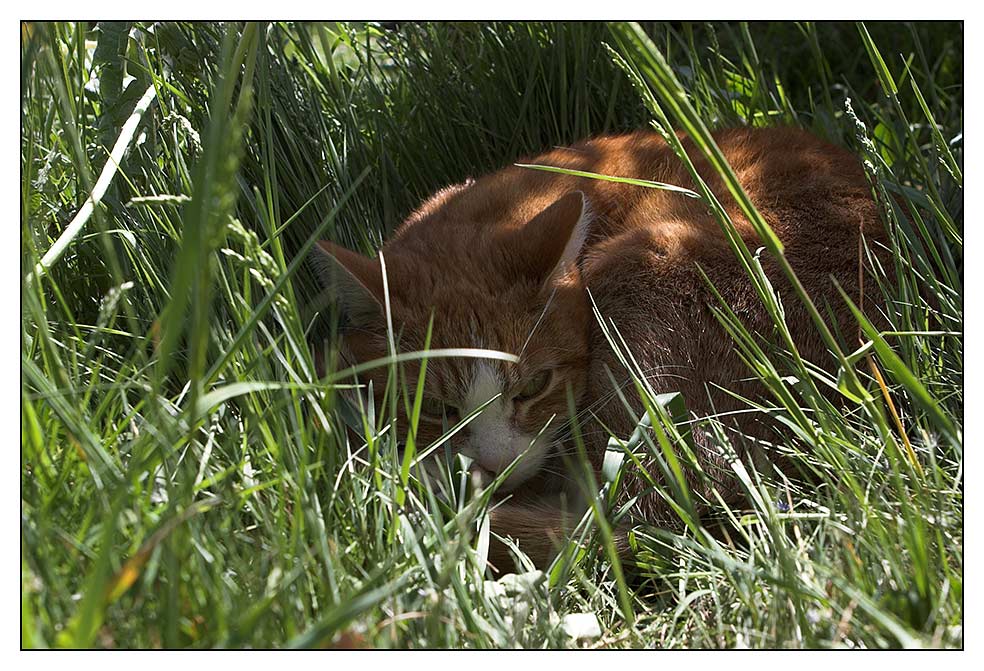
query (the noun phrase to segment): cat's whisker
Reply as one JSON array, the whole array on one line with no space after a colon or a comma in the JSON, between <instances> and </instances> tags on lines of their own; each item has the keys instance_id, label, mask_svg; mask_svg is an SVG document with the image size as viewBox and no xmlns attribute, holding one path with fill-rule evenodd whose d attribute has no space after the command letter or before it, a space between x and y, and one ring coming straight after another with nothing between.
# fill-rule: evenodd
<instances>
[{"instance_id":1,"label":"cat's whisker","mask_svg":"<svg viewBox=\"0 0 984 671\"><path fill-rule=\"evenodd\" d=\"M542 321L555 296L557 287L554 286L541 313L527 337L518 355L521 358L534 334Z\"/></svg>"}]
</instances>

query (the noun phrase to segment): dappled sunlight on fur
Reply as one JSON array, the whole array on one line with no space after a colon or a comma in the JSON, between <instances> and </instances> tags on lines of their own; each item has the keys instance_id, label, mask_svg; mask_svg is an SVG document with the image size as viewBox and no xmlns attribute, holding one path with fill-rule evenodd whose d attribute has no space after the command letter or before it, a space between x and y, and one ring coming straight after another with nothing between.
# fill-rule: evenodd
<instances>
[{"instance_id":1,"label":"dappled sunlight on fur","mask_svg":"<svg viewBox=\"0 0 984 671\"><path fill-rule=\"evenodd\" d=\"M747 399L762 399L765 391L736 354L733 344L708 307L715 302L698 270L699 265L750 331L768 341L776 330L706 203L682 193L513 167L439 191L402 225L382 249L393 322L401 352L423 348L432 314L431 348L478 347L520 354L519 363L445 358L428 363L424 394L459 417L500 393L454 444L493 474L527 451L503 490L523 496L493 512L493 531L518 538L520 546L543 564L573 526L568 513L548 504L559 491L576 490L575 478L565 477L569 420L568 395L574 401L591 465L599 470L609 434L591 423L593 417L620 437L632 433L640 406L627 410L612 388L612 376L624 387L630 379L592 315L589 292L602 316L617 328L655 393L680 391L693 417L714 417L748 441L735 442L760 464L783 462L754 439L771 435L761 417L725 389ZM883 239L878 213L862 168L854 156L799 129L777 128L764 130L736 129L719 132L714 137L752 201L785 246L786 257L817 306L829 309L840 333L853 333L853 322L833 283L835 279L852 298L858 298L859 234L869 242ZM326 279L345 316L342 351L353 363L385 356L388 348L381 264L325 242L320 247L331 269ZM591 140L525 161L533 164L656 181L696 190L690 175L657 133L640 132ZM803 359L829 369L833 360L789 284L770 258L761 261L781 300L792 338ZM714 438L698 423L691 425L701 467L728 498L738 496L738 486L728 483L729 468ZM720 178L686 138L683 144L751 250L762 246ZM647 491L643 477L629 477L623 496L642 495L634 511L654 523L671 518L665 500ZM417 440L436 440L443 426L424 416ZM699 498L713 500L706 483L688 471L688 481ZM363 375L381 394L388 371L378 370ZM406 364L406 380L416 380L417 366ZM524 394L534 378L546 382ZM623 390L631 404L636 393L629 387Z\"/></svg>"}]
</instances>

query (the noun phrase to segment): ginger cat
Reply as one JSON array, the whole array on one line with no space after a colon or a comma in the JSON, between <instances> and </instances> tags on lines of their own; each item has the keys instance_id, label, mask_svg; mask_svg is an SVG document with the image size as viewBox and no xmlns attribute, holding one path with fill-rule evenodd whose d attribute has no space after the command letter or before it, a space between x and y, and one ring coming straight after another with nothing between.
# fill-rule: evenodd
<instances>
[{"instance_id":1,"label":"ginger cat","mask_svg":"<svg viewBox=\"0 0 984 671\"><path fill-rule=\"evenodd\" d=\"M592 313L588 290L604 318L614 323L656 393L681 391L689 412L699 418L748 408L722 389L756 400L764 394L708 306L716 302L696 269L698 263L749 329L767 338L774 329L713 216L702 201L674 192L512 167L437 192L401 225L381 250L385 258L394 330L400 334L399 351L422 350L429 319L434 314L431 348L478 347L518 354L519 363L473 358L435 359L428 363L418 444L426 445L465 414L499 394L456 438L454 448L473 458L478 468L494 475L525 453L501 490L514 498L493 512L493 532L513 537L538 565L546 564L572 521L561 499L576 500L573 481L564 477L564 452L569 453L568 389L575 403L590 460L599 469L608 437L590 414L624 440L637 424L613 392L613 377L631 402L635 393ZM870 241L883 238L879 215L863 170L854 156L797 128L724 130L714 137L749 196L785 246L787 258L819 309L830 308L841 334L852 335L857 329L831 281L832 277L857 301L860 234ZM325 241L320 246L328 283L344 314L341 349L345 365L385 356L388 350L381 263ZM585 141L523 162L661 182L696 189L687 171L657 133L640 132ZM827 367L832 359L786 279L763 254L762 263L783 301L788 325L803 359ZM683 141L700 174L727 210L751 250L761 245L717 175L688 140ZM624 485L625 496L643 494L635 509L651 523L669 519L668 506L635 475ZM705 472L727 484L730 471L698 424L692 432ZM727 425L751 436L765 436L760 414L725 414ZM781 460L746 441L738 441L760 463ZM381 368L361 377L382 391L388 371ZM510 565L503 545L490 556L500 569ZM417 379L412 366L406 379Z\"/></svg>"}]
</instances>

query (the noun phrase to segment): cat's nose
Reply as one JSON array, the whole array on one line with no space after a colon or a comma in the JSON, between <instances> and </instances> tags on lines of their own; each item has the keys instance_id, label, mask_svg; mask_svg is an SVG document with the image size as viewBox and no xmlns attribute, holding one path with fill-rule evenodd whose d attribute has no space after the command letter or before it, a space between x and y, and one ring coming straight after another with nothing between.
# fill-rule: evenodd
<instances>
[{"instance_id":1,"label":"cat's nose","mask_svg":"<svg viewBox=\"0 0 984 671\"><path fill-rule=\"evenodd\" d=\"M512 459L501 445L494 444L490 445L475 436L471 435L458 449L459 453L472 460L472 467L480 468L494 478L510 465Z\"/></svg>"}]
</instances>

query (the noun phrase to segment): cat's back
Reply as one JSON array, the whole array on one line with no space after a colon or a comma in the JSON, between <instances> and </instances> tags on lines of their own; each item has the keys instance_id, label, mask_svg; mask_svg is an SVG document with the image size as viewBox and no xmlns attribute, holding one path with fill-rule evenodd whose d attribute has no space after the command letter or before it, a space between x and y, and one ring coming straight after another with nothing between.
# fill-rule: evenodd
<instances>
[{"instance_id":1,"label":"cat's back","mask_svg":"<svg viewBox=\"0 0 984 671\"><path fill-rule=\"evenodd\" d=\"M679 260L682 265L693 261L706 264L731 263L734 257L722 229L688 167L656 132L640 132L594 139L566 148L557 148L530 161L535 164L656 182L692 191L692 196L679 191L540 172L514 167L500 172L503 183L512 181L520 191L543 193L547 202L575 189L585 192L593 216L585 255L588 268L595 263L597 273L608 272L627 255L656 253ZM860 161L850 152L799 128L778 127L757 129L737 128L715 132L713 138L749 199L781 241L794 265L808 274L838 274L845 266L856 264L858 235L863 235L870 243L884 238L876 205ZM682 145L697 173L723 207L748 246L754 250L762 244L721 174L689 138L681 135Z\"/></svg>"},{"instance_id":2,"label":"cat's back","mask_svg":"<svg viewBox=\"0 0 984 671\"><path fill-rule=\"evenodd\" d=\"M849 211L872 214L870 190L860 162L853 154L804 130L790 127L724 129L713 134L715 142L753 204L762 212L781 239L793 241L808 227L791 213L811 211L825 221L827 235L850 219L855 226L858 217L846 217L832 209L839 205ZM551 173L521 176L518 170L533 171L514 167L502 172L507 178L528 184L531 190L550 191L550 197L569 189L584 190L599 219L595 227L599 240L659 222L674 221L688 225L698 235L718 236L721 232L705 201L677 191L576 177L563 176L551 187ZM661 183L701 193L691 173L660 135L648 130L628 134L598 138L566 148L557 148L529 162L536 164ZM745 235L752 230L720 174L689 137L681 135L682 145L699 175Z\"/></svg>"},{"instance_id":3,"label":"cat's back","mask_svg":"<svg viewBox=\"0 0 984 671\"><path fill-rule=\"evenodd\" d=\"M852 287L858 275L860 241L861 237L879 253L886 235L861 162L848 151L799 128L780 127L759 129L737 128L714 132L714 140L749 200L784 246L784 255L812 296L840 303L832 278L845 287ZM646 277L652 287L660 286L660 295L677 292L676 303L696 295L704 285L695 267L699 266L733 289L729 297L741 304L754 304L750 286L721 225L705 198L690 197L679 192L617 184L585 185L600 213L582 266L587 284L595 286L621 304L628 288L622 284ZM589 143L597 152L603 168L620 167L618 175L656 181L701 192L690 171L658 134L641 132ZM720 173L688 137L681 137L682 145L699 176L725 210L745 244L753 251L764 245ZM767 271L775 264L767 255L763 260ZM557 152L546 155L552 159L561 157Z\"/></svg>"},{"instance_id":4,"label":"cat's back","mask_svg":"<svg viewBox=\"0 0 984 671\"><path fill-rule=\"evenodd\" d=\"M596 241L665 219L689 223L696 233L714 236L718 229L705 202L677 191L645 187L511 165L501 170L438 192L400 227L395 238L410 242L423 233L452 234L456 237L489 236L497 231L519 228L556 200L575 189L584 192L595 221L591 230ZM790 209L824 211L839 203L856 210L870 203L870 191L859 161L849 152L799 128L779 127L758 129L736 128L715 132L713 138L756 207L770 218L780 238L796 236L799 221L789 222ZM626 134L597 137L520 160L515 163L657 182L700 192L689 171L658 132L638 131ZM699 174L745 234L747 224L736 202L716 170L689 138L681 136L682 144Z\"/></svg>"},{"instance_id":5,"label":"cat's back","mask_svg":"<svg viewBox=\"0 0 984 671\"><path fill-rule=\"evenodd\" d=\"M508 256L517 238L511 236L552 204L573 191L584 192L590 222L581 265L589 275L602 275L615 269L624 257L652 253L706 265L731 262L732 254L721 228L705 199L674 191L513 166L438 192L403 224L384 250L417 259L427 257L443 272L454 274L461 268L493 268L509 264L490 264L487 260ZM752 202L783 243L791 260L807 273L829 274L854 261L858 233L870 240L881 237L878 214L861 164L853 154L802 129L780 127L759 129L737 128L714 132L714 140ZM633 133L599 137L546 152L516 163L663 183L700 193L690 171L658 132L638 131ZM689 138L681 136L682 144L695 169L730 216L739 233L753 250L762 244L720 174Z\"/></svg>"}]
</instances>

